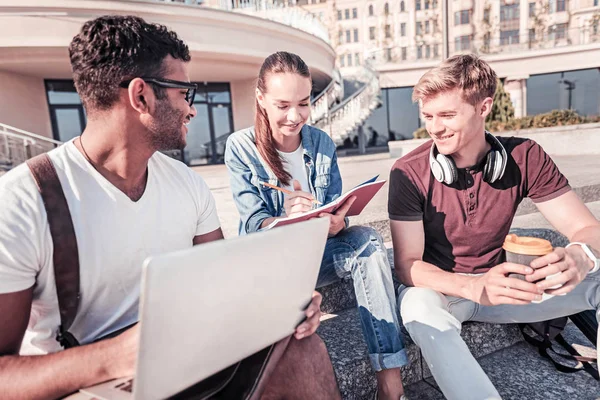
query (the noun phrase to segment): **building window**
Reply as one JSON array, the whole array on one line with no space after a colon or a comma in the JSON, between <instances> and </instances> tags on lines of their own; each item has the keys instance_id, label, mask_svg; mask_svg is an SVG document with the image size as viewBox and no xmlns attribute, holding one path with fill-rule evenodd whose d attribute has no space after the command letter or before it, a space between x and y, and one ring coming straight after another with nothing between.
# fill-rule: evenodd
<instances>
[{"instance_id":1,"label":"building window","mask_svg":"<svg viewBox=\"0 0 600 400\"><path fill-rule=\"evenodd\" d=\"M484 39L483 37L484 43L484 48L487 52L488 51L490 50L491 42L491 34L492 33L488 32L484 34Z\"/></svg>"},{"instance_id":2,"label":"building window","mask_svg":"<svg viewBox=\"0 0 600 400\"><path fill-rule=\"evenodd\" d=\"M437 0L433 0L432 3L432 9L437 9L438 3L438 1Z\"/></svg>"},{"instance_id":3,"label":"building window","mask_svg":"<svg viewBox=\"0 0 600 400\"><path fill-rule=\"evenodd\" d=\"M342 20L342 10L337 10L337 18L338 20Z\"/></svg>"},{"instance_id":4,"label":"building window","mask_svg":"<svg viewBox=\"0 0 600 400\"><path fill-rule=\"evenodd\" d=\"M401 23L400 26L400 35L403 37L407 36L406 35L406 23Z\"/></svg>"},{"instance_id":5,"label":"building window","mask_svg":"<svg viewBox=\"0 0 600 400\"><path fill-rule=\"evenodd\" d=\"M507 30L501 30L500 33L500 44L503 45L507 45L518 44L519 42L519 30L511 30L505 31Z\"/></svg>"},{"instance_id":6,"label":"building window","mask_svg":"<svg viewBox=\"0 0 600 400\"><path fill-rule=\"evenodd\" d=\"M357 19L358 17L357 8L353 8L352 11L352 17L353 19Z\"/></svg>"},{"instance_id":7,"label":"building window","mask_svg":"<svg viewBox=\"0 0 600 400\"><path fill-rule=\"evenodd\" d=\"M416 25L416 35L422 35L422 22L418 22Z\"/></svg>"},{"instance_id":8,"label":"building window","mask_svg":"<svg viewBox=\"0 0 600 400\"><path fill-rule=\"evenodd\" d=\"M343 31L341 30L339 31L338 32L338 43L341 44L343 43Z\"/></svg>"},{"instance_id":9,"label":"building window","mask_svg":"<svg viewBox=\"0 0 600 400\"><path fill-rule=\"evenodd\" d=\"M427 10L430 8L430 1L428 0L424 0L424 9Z\"/></svg>"},{"instance_id":10,"label":"building window","mask_svg":"<svg viewBox=\"0 0 600 400\"><path fill-rule=\"evenodd\" d=\"M375 40L376 38L376 28L374 27L370 27L369 30L369 36L370 40Z\"/></svg>"},{"instance_id":11,"label":"building window","mask_svg":"<svg viewBox=\"0 0 600 400\"><path fill-rule=\"evenodd\" d=\"M460 36L455 38L455 51L466 51L471 49L471 39L470 35L463 35L465 36Z\"/></svg>"},{"instance_id":12,"label":"building window","mask_svg":"<svg viewBox=\"0 0 600 400\"><path fill-rule=\"evenodd\" d=\"M391 26L388 24L386 24L385 27L385 38L391 38Z\"/></svg>"},{"instance_id":13,"label":"building window","mask_svg":"<svg viewBox=\"0 0 600 400\"><path fill-rule=\"evenodd\" d=\"M600 1L598 0L594 0L594 6L598 6L600 3Z\"/></svg>"},{"instance_id":14,"label":"building window","mask_svg":"<svg viewBox=\"0 0 600 400\"><path fill-rule=\"evenodd\" d=\"M45 81L46 90L54 139L65 142L80 135L84 130L86 123L85 113L79 96L71 80L58 80L56 81Z\"/></svg>"},{"instance_id":15,"label":"building window","mask_svg":"<svg viewBox=\"0 0 600 400\"><path fill-rule=\"evenodd\" d=\"M470 24L470 11L468 10L461 10L463 11L459 11L455 12L454 16L455 22L455 26L458 25Z\"/></svg>"},{"instance_id":16,"label":"building window","mask_svg":"<svg viewBox=\"0 0 600 400\"><path fill-rule=\"evenodd\" d=\"M520 13L519 8L519 3L514 4L500 5L500 21L507 21L518 20L520 16L519 13Z\"/></svg>"},{"instance_id":17,"label":"building window","mask_svg":"<svg viewBox=\"0 0 600 400\"><path fill-rule=\"evenodd\" d=\"M549 36L550 40L555 40L564 39L566 38L567 28L567 24L558 24L551 26L549 32Z\"/></svg>"},{"instance_id":18,"label":"building window","mask_svg":"<svg viewBox=\"0 0 600 400\"><path fill-rule=\"evenodd\" d=\"M384 14L387 15L389 14L389 4L386 2L384 6Z\"/></svg>"},{"instance_id":19,"label":"building window","mask_svg":"<svg viewBox=\"0 0 600 400\"><path fill-rule=\"evenodd\" d=\"M529 16L530 18L535 16L536 7L536 3L534 2L530 2L529 5Z\"/></svg>"},{"instance_id":20,"label":"building window","mask_svg":"<svg viewBox=\"0 0 600 400\"><path fill-rule=\"evenodd\" d=\"M432 22L433 28L433 33L438 33L439 31L438 21L437 20L433 20Z\"/></svg>"},{"instance_id":21,"label":"building window","mask_svg":"<svg viewBox=\"0 0 600 400\"><path fill-rule=\"evenodd\" d=\"M392 62L392 50L391 48L387 48L386 51L386 61L390 62L391 60Z\"/></svg>"},{"instance_id":22,"label":"building window","mask_svg":"<svg viewBox=\"0 0 600 400\"><path fill-rule=\"evenodd\" d=\"M531 45L531 43L535 43L536 39L536 33L534 28L530 28L528 32L528 41Z\"/></svg>"},{"instance_id":23,"label":"building window","mask_svg":"<svg viewBox=\"0 0 600 400\"><path fill-rule=\"evenodd\" d=\"M369 16L373 16L374 14L374 12L373 5L369 5L368 10L368 12Z\"/></svg>"},{"instance_id":24,"label":"building window","mask_svg":"<svg viewBox=\"0 0 600 400\"><path fill-rule=\"evenodd\" d=\"M400 3L400 12L405 12L405 3L406 2L402 1Z\"/></svg>"},{"instance_id":25,"label":"building window","mask_svg":"<svg viewBox=\"0 0 600 400\"><path fill-rule=\"evenodd\" d=\"M431 22L427 21L425 23L425 32L426 34L430 33L430 23Z\"/></svg>"},{"instance_id":26,"label":"building window","mask_svg":"<svg viewBox=\"0 0 600 400\"><path fill-rule=\"evenodd\" d=\"M429 59L431 56L431 52L430 45L426 45L426 53L425 58Z\"/></svg>"},{"instance_id":27,"label":"building window","mask_svg":"<svg viewBox=\"0 0 600 400\"><path fill-rule=\"evenodd\" d=\"M352 54L347 54L347 66L350 67L352 66Z\"/></svg>"},{"instance_id":28,"label":"building window","mask_svg":"<svg viewBox=\"0 0 600 400\"><path fill-rule=\"evenodd\" d=\"M439 44L435 44L433 48L433 53L435 58L438 58L439 56Z\"/></svg>"},{"instance_id":29,"label":"building window","mask_svg":"<svg viewBox=\"0 0 600 400\"><path fill-rule=\"evenodd\" d=\"M350 19L350 9L345 9L344 11L344 15L346 20Z\"/></svg>"},{"instance_id":30,"label":"building window","mask_svg":"<svg viewBox=\"0 0 600 400\"><path fill-rule=\"evenodd\" d=\"M406 47L402 47L401 50L401 58L404 62L407 58L407 49Z\"/></svg>"},{"instance_id":31,"label":"building window","mask_svg":"<svg viewBox=\"0 0 600 400\"><path fill-rule=\"evenodd\" d=\"M418 46L417 49L417 59L422 59L422 46Z\"/></svg>"},{"instance_id":32,"label":"building window","mask_svg":"<svg viewBox=\"0 0 600 400\"><path fill-rule=\"evenodd\" d=\"M486 9L484 9L483 17L483 21L487 23L490 23L490 9L488 8Z\"/></svg>"},{"instance_id":33,"label":"building window","mask_svg":"<svg viewBox=\"0 0 600 400\"><path fill-rule=\"evenodd\" d=\"M343 55L342 56L341 55L339 59L340 65L341 67L345 67L345 56Z\"/></svg>"},{"instance_id":34,"label":"building window","mask_svg":"<svg viewBox=\"0 0 600 400\"><path fill-rule=\"evenodd\" d=\"M360 64L360 57L359 53L355 53L354 56L354 62L356 66L359 66Z\"/></svg>"},{"instance_id":35,"label":"building window","mask_svg":"<svg viewBox=\"0 0 600 400\"><path fill-rule=\"evenodd\" d=\"M415 4L415 8L417 12L418 11L421 10L421 2L420 0L416 0Z\"/></svg>"},{"instance_id":36,"label":"building window","mask_svg":"<svg viewBox=\"0 0 600 400\"><path fill-rule=\"evenodd\" d=\"M358 42L359 40L359 36L358 29L354 29L353 34L354 38L354 42Z\"/></svg>"},{"instance_id":37,"label":"building window","mask_svg":"<svg viewBox=\"0 0 600 400\"><path fill-rule=\"evenodd\" d=\"M346 35L346 43L351 43L351 32L350 30L346 30L345 37Z\"/></svg>"},{"instance_id":38,"label":"building window","mask_svg":"<svg viewBox=\"0 0 600 400\"><path fill-rule=\"evenodd\" d=\"M548 4L549 10L550 13L561 12L565 11L566 9L566 0L549 0Z\"/></svg>"}]
</instances>

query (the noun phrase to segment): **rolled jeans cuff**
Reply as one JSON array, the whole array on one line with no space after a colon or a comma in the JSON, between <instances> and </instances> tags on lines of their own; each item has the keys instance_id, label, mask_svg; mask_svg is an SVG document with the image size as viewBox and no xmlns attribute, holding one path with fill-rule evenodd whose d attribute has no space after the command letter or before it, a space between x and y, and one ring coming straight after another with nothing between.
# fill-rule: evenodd
<instances>
[{"instance_id":1,"label":"rolled jeans cuff","mask_svg":"<svg viewBox=\"0 0 600 400\"><path fill-rule=\"evenodd\" d=\"M369 354L369 358L373 369L377 372L388 369L398 368L408 364L408 360L407 356L406 349L403 349L395 353L383 353Z\"/></svg>"}]
</instances>

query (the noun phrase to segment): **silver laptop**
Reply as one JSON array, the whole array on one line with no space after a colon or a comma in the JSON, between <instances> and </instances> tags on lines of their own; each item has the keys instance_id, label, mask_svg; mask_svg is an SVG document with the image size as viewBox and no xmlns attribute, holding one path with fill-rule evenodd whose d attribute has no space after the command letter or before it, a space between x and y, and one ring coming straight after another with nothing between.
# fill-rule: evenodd
<instances>
[{"instance_id":1,"label":"silver laptop","mask_svg":"<svg viewBox=\"0 0 600 400\"><path fill-rule=\"evenodd\" d=\"M115 380L82 390L72 398L128 399L163 399L174 395L246 357L291 334L304 317L303 311L310 301L316 282L326 242L329 224L328 218L308 221L236 238L218 241L147 259L144 263L140 304L140 342L135 377Z\"/></svg>"}]
</instances>

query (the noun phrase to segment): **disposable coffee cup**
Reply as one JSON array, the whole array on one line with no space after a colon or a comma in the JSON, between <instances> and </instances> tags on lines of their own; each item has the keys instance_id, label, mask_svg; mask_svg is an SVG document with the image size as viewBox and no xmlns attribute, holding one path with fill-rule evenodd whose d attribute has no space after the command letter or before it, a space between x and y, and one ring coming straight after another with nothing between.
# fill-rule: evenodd
<instances>
[{"instance_id":1,"label":"disposable coffee cup","mask_svg":"<svg viewBox=\"0 0 600 400\"><path fill-rule=\"evenodd\" d=\"M518 236L515 234L510 234L506 236L503 246L506 256L506 261L512 263L529 266L533 260L553 252L552 244L547 240L534 237ZM544 293L541 300L532 302L538 303L554 296ZM510 274L509 277L517 278L525 280L525 276L521 274ZM556 276L556 274L547 277L546 279ZM550 288L555 289L560 287L561 285Z\"/></svg>"},{"instance_id":2,"label":"disposable coffee cup","mask_svg":"<svg viewBox=\"0 0 600 400\"><path fill-rule=\"evenodd\" d=\"M553 250L551 243L547 240L534 237L518 236L515 234L510 234L506 236L503 246L506 256L507 263L508 262L530 266L531 261L535 259L551 253Z\"/></svg>"}]
</instances>

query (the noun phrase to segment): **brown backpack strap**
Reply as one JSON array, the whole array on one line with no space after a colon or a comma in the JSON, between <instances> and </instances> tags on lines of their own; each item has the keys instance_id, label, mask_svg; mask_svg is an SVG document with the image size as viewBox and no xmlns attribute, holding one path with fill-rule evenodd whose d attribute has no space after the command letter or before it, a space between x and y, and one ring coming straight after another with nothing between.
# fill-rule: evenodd
<instances>
[{"instance_id":1,"label":"brown backpack strap","mask_svg":"<svg viewBox=\"0 0 600 400\"><path fill-rule=\"evenodd\" d=\"M77 339L68 331L74 321L79 305L79 262L77 242L71 216L63 190L56 171L48 155L43 153L27 161L44 203L53 244L53 260L56 286L61 322L56 338L64 348L74 347L78 345Z\"/></svg>"}]
</instances>

